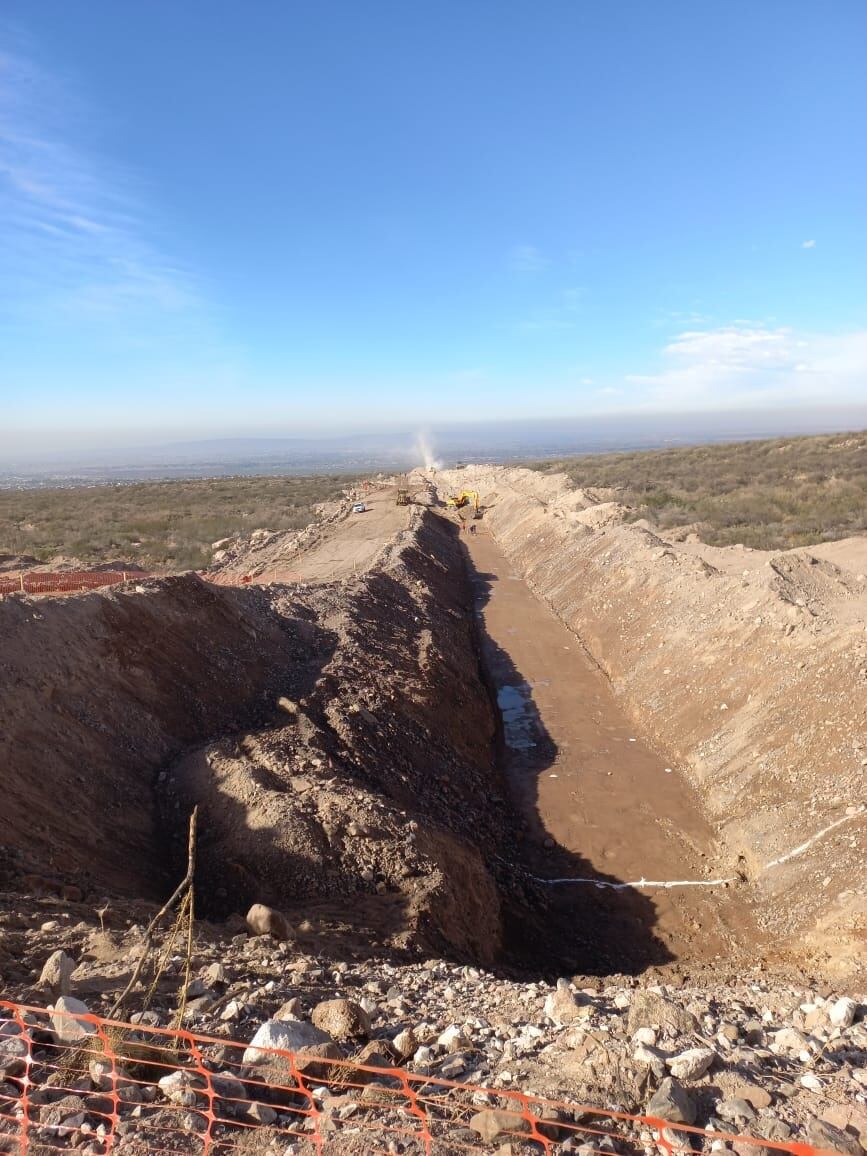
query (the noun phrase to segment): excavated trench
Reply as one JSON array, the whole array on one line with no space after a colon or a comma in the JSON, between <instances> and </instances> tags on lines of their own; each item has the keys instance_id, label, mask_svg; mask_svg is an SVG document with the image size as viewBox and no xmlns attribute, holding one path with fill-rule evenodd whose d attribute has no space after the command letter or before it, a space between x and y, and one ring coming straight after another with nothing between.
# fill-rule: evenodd
<instances>
[{"instance_id":1,"label":"excavated trench","mask_svg":"<svg viewBox=\"0 0 867 1156\"><path fill-rule=\"evenodd\" d=\"M719 845L694 792L639 735L592 656L515 572L491 536L481 529L464 537L468 573L475 591L475 620L484 678L498 715L497 761L507 781L510 800L522 823L516 858L534 878L557 882L545 884L547 928L540 930L546 954L574 970L587 973L636 972L668 963L691 967L733 958L757 933L736 868ZM732 882L715 887L660 888L628 885L645 880L698 882L735 876ZM532 928L533 941L538 952L540 928ZM526 939L518 926L514 936Z\"/></svg>"},{"instance_id":2,"label":"excavated trench","mask_svg":"<svg viewBox=\"0 0 867 1156\"><path fill-rule=\"evenodd\" d=\"M584 667L548 659L558 644L542 607L479 534L465 552L457 526L431 511L414 510L412 523L383 563L356 579L306 587L216 588L190 576L61 600L8 598L0 607L7 677L0 692L7 725L0 741L9 822L2 861L10 888L64 893L96 902L107 896L161 898L184 866L188 814L199 806L197 900L203 916L221 920L259 901L282 908L311 948L335 956L432 954L535 974L638 972L689 953L706 958L702 938L726 951L734 934L713 904L688 907L629 888L548 885L545 880L576 877L618 886L624 879L598 848L601 816L612 800L595 784L590 814L576 810L569 795L550 791L575 771L596 783L595 746L621 743L618 774L649 774L650 753L628 741L626 720L615 721ZM620 851L644 838L636 814L624 812L604 828ZM700 858L702 833L695 829L693 852ZM577 739L569 714L582 721Z\"/></svg>"}]
</instances>

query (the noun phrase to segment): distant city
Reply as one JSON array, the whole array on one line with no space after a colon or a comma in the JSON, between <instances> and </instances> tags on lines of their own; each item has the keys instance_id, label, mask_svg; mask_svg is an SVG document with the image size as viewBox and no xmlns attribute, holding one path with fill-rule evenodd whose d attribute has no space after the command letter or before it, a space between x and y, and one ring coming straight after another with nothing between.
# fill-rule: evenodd
<instances>
[{"instance_id":1,"label":"distant city","mask_svg":"<svg viewBox=\"0 0 867 1156\"><path fill-rule=\"evenodd\" d=\"M144 481L266 475L355 474L401 471L418 466L452 466L465 462L517 463L582 454L653 449L694 444L839 432L867 428L867 404L843 407L718 413L621 415L578 419L467 424L313 437L214 438L145 446L133 446L0 457L0 488L42 488L134 483Z\"/></svg>"}]
</instances>

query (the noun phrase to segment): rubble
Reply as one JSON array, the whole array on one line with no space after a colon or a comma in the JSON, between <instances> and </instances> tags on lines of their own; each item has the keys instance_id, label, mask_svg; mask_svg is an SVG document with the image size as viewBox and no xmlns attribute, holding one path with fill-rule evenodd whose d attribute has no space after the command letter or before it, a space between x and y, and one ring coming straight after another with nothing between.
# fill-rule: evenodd
<instances>
[{"instance_id":1,"label":"rubble","mask_svg":"<svg viewBox=\"0 0 867 1156\"><path fill-rule=\"evenodd\" d=\"M210 1110L228 1127L263 1132L303 1120L287 1081L288 1061L264 1049L307 1053L299 1062L322 1129L356 1126L358 1141L405 1101L389 1070L399 1064L423 1082L443 1079L488 1089L467 1091L453 1134L462 1143L528 1153L527 1119L507 1112L498 1091L529 1090L559 1102L662 1117L672 1123L741 1133L752 1139L793 1139L853 1153L867 1149L867 1028L860 988L750 953L700 966L678 960L634 974L627 941L617 942L618 970L602 976L567 970L550 944L575 935L576 925L535 883L522 864L523 829L492 757L496 717L480 677L472 627L473 601L458 544L430 512L412 511L412 523L384 563L344 584L210 591L195 578L150 582L142 595L110 594L53 614L64 654L57 653L9 658L58 754L41 789L57 809L81 785L60 835L37 831L32 846L9 845L0 856L0 978L5 996L38 1006L50 992L56 1013L29 1034L0 1011L0 1102L17 1103L26 1070L40 1077L31 1099L42 1139L103 1156L105 1097L117 1106L120 1139L135 1138L138 1125L184 1127L194 1139ZM138 1053L113 1067L86 1048L66 1098L43 1076L87 1043L93 1029L73 1016L109 1012L140 957L143 933L185 854L186 816L195 801L201 817L191 969L176 943L152 989L142 982L129 1005L143 1051L184 1012L184 1027L210 1038L206 1069L180 1054L159 1066ZM79 646L113 689L118 725L112 731L59 675ZM622 511L592 504L565 520L587 541L623 531ZM41 621L31 602L1 607L16 639ZM539 1120L540 1134L563 1140L562 1151L582 1151L552 1119ZM13 803L19 822L35 808L31 779ZM47 662L56 685L51 711L39 704ZM251 542L270 557L289 545L266 533ZM636 1129L631 1140L649 1154L657 1149L652 1131ZM612 934L602 917L580 925L581 935ZM31 722L16 706L10 731L21 740ZM221 544L238 567L249 545ZM596 1137L595 1150L618 1151L616 1137ZM95 818L119 816L110 840ZM78 784L79 769L93 759L94 781ZM202 1071L210 1071L216 1107L208 1102Z\"/></svg>"}]
</instances>

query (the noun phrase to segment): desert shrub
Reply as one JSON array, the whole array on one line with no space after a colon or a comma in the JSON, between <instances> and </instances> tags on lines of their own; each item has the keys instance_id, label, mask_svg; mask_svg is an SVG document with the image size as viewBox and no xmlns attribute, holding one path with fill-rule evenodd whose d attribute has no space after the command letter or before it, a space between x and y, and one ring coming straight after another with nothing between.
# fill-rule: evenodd
<instances>
[{"instance_id":1,"label":"desert shrub","mask_svg":"<svg viewBox=\"0 0 867 1156\"><path fill-rule=\"evenodd\" d=\"M580 487L613 487L621 492L622 500L633 508L632 520L643 518L663 529L691 526L707 544L726 545L739 543L756 548L781 549L813 544L867 532L867 432L583 456L533 464L546 472L565 472Z\"/></svg>"},{"instance_id":2,"label":"desert shrub","mask_svg":"<svg viewBox=\"0 0 867 1156\"><path fill-rule=\"evenodd\" d=\"M45 562L60 555L89 564L120 560L149 569L200 569L210 563L213 541L259 528L275 530L300 528L314 519L316 504L335 498L354 480L346 475L315 475L300 477L230 478L101 485L50 489L0 490L0 553L33 555Z\"/></svg>"}]
</instances>

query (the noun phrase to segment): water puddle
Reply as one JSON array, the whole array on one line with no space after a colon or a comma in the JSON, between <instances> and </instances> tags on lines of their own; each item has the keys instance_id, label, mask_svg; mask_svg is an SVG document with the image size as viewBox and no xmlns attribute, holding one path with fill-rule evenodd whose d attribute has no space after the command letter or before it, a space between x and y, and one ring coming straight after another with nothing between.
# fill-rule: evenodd
<instances>
[{"instance_id":1,"label":"water puddle","mask_svg":"<svg viewBox=\"0 0 867 1156\"><path fill-rule=\"evenodd\" d=\"M520 751L530 750L536 746L533 736L533 721L530 695L531 689L527 683L516 685L504 685L497 690L497 704L502 716L505 743L510 749Z\"/></svg>"}]
</instances>

